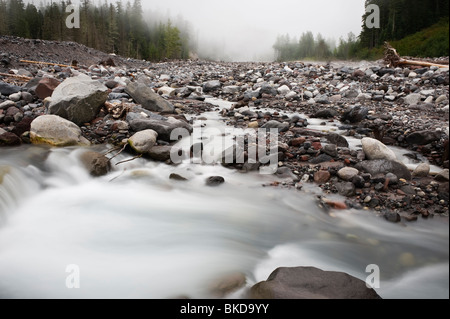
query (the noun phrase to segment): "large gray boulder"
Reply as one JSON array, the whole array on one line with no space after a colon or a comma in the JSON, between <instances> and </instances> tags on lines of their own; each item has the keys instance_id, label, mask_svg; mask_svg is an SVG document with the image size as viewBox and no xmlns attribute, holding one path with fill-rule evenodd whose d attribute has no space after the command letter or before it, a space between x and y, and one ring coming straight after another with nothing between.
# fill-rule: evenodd
<instances>
[{"instance_id":1,"label":"large gray boulder","mask_svg":"<svg viewBox=\"0 0 450 319\"><path fill-rule=\"evenodd\" d=\"M270 275L267 281L261 282L252 287L250 291L250 298L253 299L381 299L374 289L368 288L365 282L359 279L342 272L337 272L323 271L319 269L311 267L299 267L297 268L279 268Z\"/></svg>"},{"instance_id":2,"label":"large gray boulder","mask_svg":"<svg viewBox=\"0 0 450 319\"><path fill-rule=\"evenodd\" d=\"M379 141L375 139L371 138L363 138L361 142L362 142L362 147L367 159L372 160L380 160L384 159L389 160L393 160L391 161L397 160L397 158L394 152L385 145Z\"/></svg>"},{"instance_id":3,"label":"large gray boulder","mask_svg":"<svg viewBox=\"0 0 450 319\"><path fill-rule=\"evenodd\" d=\"M189 124L183 121L176 119L170 116L167 120L152 119L148 119L138 118L131 121L130 125L133 131L138 132L149 129L154 131L158 133L158 138L167 142L171 142L171 137L172 131L178 128L182 128L187 130L187 132L192 133L194 129Z\"/></svg>"},{"instance_id":4,"label":"large gray boulder","mask_svg":"<svg viewBox=\"0 0 450 319\"><path fill-rule=\"evenodd\" d=\"M74 123L55 115L44 115L37 118L31 123L30 136L31 142L34 144L44 144L61 147L68 146L87 146L91 144L87 139L82 136L81 129Z\"/></svg>"},{"instance_id":5,"label":"large gray boulder","mask_svg":"<svg viewBox=\"0 0 450 319\"><path fill-rule=\"evenodd\" d=\"M78 125L82 125L91 121L97 116L101 108L108 98L108 88L98 81L93 80L88 76L82 75L67 79L54 90L49 108L49 114L58 115Z\"/></svg>"},{"instance_id":6,"label":"large gray boulder","mask_svg":"<svg viewBox=\"0 0 450 319\"><path fill-rule=\"evenodd\" d=\"M167 101L156 93L148 86L142 83L137 82L129 83L125 89L125 92L131 96L137 103L141 104L144 109L151 111L165 113L174 113L175 107L171 103Z\"/></svg>"},{"instance_id":7,"label":"large gray boulder","mask_svg":"<svg viewBox=\"0 0 450 319\"><path fill-rule=\"evenodd\" d=\"M397 161L383 160L373 160L369 161L364 161L357 164L355 168L362 172L365 172L375 176L379 174L385 174L391 173L395 175L399 178L402 178L406 180L411 180L412 175L409 169L402 163Z\"/></svg>"}]
</instances>

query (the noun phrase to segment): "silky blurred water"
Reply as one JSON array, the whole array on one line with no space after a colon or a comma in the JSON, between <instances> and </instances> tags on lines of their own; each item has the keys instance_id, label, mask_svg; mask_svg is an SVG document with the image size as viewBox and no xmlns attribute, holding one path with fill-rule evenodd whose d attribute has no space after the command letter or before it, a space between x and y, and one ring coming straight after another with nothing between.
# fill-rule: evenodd
<instances>
[{"instance_id":1,"label":"silky blurred water","mask_svg":"<svg viewBox=\"0 0 450 319\"><path fill-rule=\"evenodd\" d=\"M119 165L114 164L130 157L123 154L113 160L114 171L99 179L89 176L78 158L85 149L73 148L52 149L32 146L1 150L0 165L5 173L0 184L0 298L170 298L181 296L196 298L214 298L208 289L212 281L229 272L243 272L247 278L247 287L268 277L279 266L314 266L325 270L344 271L363 280L370 274L365 273L367 265L378 264L381 272L381 286L377 291L383 298L449 298L449 252L448 219L438 218L405 224L391 224L369 211L342 211L329 215L319 209L313 196L299 191L261 187L275 180L274 176L255 173L243 174L217 165L183 164L171 166L142 159ZM67 289L67 265L77 265L80 270L80 289ZM215 188L205 186L206 177L222 175L227 183ZM168 179L171 173L178 173L190 180L182 182ZM238 298L244 297L245 289L232 295Z\"/></svg>"}]
</instances>

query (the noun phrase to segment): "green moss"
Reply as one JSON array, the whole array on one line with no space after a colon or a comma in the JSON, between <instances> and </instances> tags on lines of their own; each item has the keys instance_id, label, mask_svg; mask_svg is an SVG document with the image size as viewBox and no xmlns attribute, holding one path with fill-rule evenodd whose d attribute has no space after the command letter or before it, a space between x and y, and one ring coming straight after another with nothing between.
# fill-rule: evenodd
<instances>
[{"instance_id":1,"label":"green moss","mask_svg":"<svg viewBox=\"0 0 450 319\"><path fill-rule=\"evenodd\" d=\"M71 141L70 142L62 140L57 140L45 138L37 135L31 132L30 136L30 140L32 144L41 145L49 145L54 147L58 147L79 146L90 146L89 141L84 141L82 140L78 143Z\"/></svg>"}]
</instances>

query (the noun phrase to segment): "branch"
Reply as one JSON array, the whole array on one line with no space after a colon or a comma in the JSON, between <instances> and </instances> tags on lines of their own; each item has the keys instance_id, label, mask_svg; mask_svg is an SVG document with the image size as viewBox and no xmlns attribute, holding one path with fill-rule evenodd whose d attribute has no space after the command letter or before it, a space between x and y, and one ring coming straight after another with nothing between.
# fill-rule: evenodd
<instances>
[{"instance_id":1,"label":"branch","mask_svg":"<svg viewBox=\"0 0 450 319\"><path fill-rule=\"evenodd\" d=\"M109 161L110 161L116 157L123 152L126 148L128 144L125 144L119 152L114 155L114 156L109 159ZM117 150L118 148L115 149L107 153L108 154L112 152L113 151Z\"/></svg>"},{"instance_id":2,"label":"branch","mask_svg":"<svg viewBox=\"0 0 450 319\"><path fill-rule=\"evenodd\" d=\"M45 62L34 61L24 60L20 60L21 63L37 64L41 64L53 66L68 67L72 67L74 66L69 65L53 63Z\"/></svg>"},{"instance_id":3,"label":"branch","mask_svg":"<svg viewBox=\"0 0 450 319\"><path fill-rule=\"evenodd\" d=\"M138 155L130 159L119 162L115 164L116 166L124 163L130 162L137 159L141 158L143 155L144 154L139 154L141 155Z\"/></svg>"},{"instance_id":4,"label":"branch","mask_svg":"<svg viewBox=\"0 0 450 319\"><path fill-rule=\"evenodd\" d=\"M33 78L25 76L11 74L1 73L0 72L0 76L16 78L19 79L29 81Z\"/></svg>"}]
</instances>

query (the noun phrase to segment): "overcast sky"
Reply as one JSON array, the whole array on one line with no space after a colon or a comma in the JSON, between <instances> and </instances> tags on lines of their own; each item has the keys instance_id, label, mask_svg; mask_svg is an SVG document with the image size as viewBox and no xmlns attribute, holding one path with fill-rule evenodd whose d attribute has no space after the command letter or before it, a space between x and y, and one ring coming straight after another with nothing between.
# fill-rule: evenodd
<instances>
[{"instance_id":1,"label":"overcast sky","mask_svg":"<svg viewBox=\"0 0 450 319\"><path fill-rule=\"evenodd\" d=\"M288 33L292 36L300 36L302 32L311 31L315 34L320 33L326 38L332 38L338 39L342 36L346 37L349 32L359 35L361 28L361 22L364 11L364 0L314 0L310 1L296 0L168 0L162 1L142 0L143 7L164 13L168 13L174 17L180 14L187 20L191 22L201 43L207 40L214 40L220 49L224 50L236 60L252 60L265 54L273 52L272 47L278 35Z\"/></svg>"}]
</instances>

